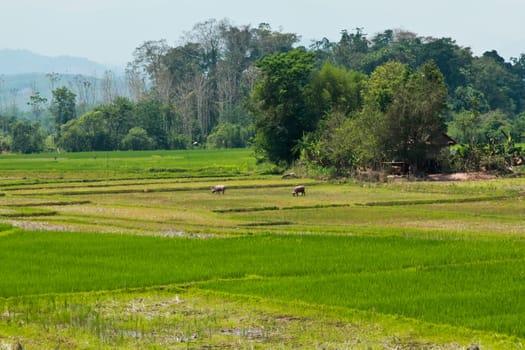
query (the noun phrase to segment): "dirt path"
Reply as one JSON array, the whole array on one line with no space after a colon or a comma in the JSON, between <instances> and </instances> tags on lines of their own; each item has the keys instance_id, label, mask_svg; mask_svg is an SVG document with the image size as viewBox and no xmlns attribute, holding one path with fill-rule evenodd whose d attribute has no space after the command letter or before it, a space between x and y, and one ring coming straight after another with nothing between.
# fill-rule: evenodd
<instances>
[{"instance_id":1,"label":"dirt path","mask_svg":"<svg viewBox=\"0 0 525 350\"><path fill-rule=\"evenodd\" d=\"M426 179L429 181L467 181L484 180L495 179L496 175L488 173L482 172L471 172L469 173L463 173L441 174L432 174L427 176Z\"/></svg>"}]
</instances>

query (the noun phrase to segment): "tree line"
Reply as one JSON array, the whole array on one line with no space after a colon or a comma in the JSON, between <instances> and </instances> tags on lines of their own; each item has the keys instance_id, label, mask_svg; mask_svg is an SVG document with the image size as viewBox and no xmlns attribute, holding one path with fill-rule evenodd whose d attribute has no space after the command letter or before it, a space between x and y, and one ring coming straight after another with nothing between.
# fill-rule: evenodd
<instances>
[{"instance_id":1,"label":"tree line","mask_svg":"<svg viewBox=\"0 0 525 350\"><path fill-rule=\"evenodd\" d=\"M201 147L246 147L252 144L260 158L287 165L300 159L311 166L330 167L336 172L345 172L360 166L374 166L387 160L401 160L422 168L429 153L437 152L429 141L445 133L467 147L460 152L478 154L479 161L472 165L480 167L487 144L495 149L504 143L521 142L525 137L525 55L505 61L494 49L476 57L469 48L458 46L452 38L421 37L409 31L389 30L369 36L360 28L342 31L339 40L333 41L324 38L306 47L298 46L300 35L273 30L268 24L235 26L228 20L210 20L197 24L183 36L179 45L171 46L164 40L146 41L136 48L126 70L127 95L111 94L113 80L105 79L106 100L96 103L86 98L82 92L64 86L53 89L51 102L34 92L30 99L31 118L16 118L11 115L0 115L0 146L3 151L36 152L60 148L69 151L132 149L182 149L197 145ZM452 162L467 167L463 158Z\"/></svg>"}]
</instances>

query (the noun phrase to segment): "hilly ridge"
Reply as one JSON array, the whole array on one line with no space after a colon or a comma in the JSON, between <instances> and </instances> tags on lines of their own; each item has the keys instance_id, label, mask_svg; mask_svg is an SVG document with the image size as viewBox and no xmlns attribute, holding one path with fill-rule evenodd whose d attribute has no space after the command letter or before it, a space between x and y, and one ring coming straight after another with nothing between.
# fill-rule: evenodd
<instances>
[{"instance_id":1,"label":"hilly ridge","mask_svg":"<svg viewBox=\"0 0 525 350\"><path fill-rule=\"evenodd\" d=\"M88 81L96 87L107 71L112 71L117 76L121 75L123 68L107 66L82 57L62 56L53 57L37 54L27 50L0 49L0 111L12 111L13 106L22 111L27 111L29 98L34 92L39 92L42 97L51 100L53 87L50 80L50 74L56 75L55 87L66 86L76 91L75 87L83 82Z\"/></svg>"},{"instance_id":2,"label":"hilly ridge","mask_svg":"<svg viewBox=\"0 0 525 350\"><path fill-rule=\"evenodd\" d=\"M42 55L26 50L0 49L0 74L7 75L14 75L32 73L48 73L71 74L77 74L89 76L100 76L107 70L114 70L113 68L90 60L86 58L67 56L60 56L54 57Z\"/></svg>"}]
</instances>

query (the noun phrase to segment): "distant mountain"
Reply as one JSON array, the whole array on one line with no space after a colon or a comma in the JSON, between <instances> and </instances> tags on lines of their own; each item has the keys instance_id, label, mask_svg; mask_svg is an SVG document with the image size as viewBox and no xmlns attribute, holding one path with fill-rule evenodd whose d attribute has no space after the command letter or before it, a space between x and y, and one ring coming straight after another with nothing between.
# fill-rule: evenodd
<instances>
[{"instance_id":1,"label":"distant mountain","mask_svg":"<svg viewBox=\"0 0 525 350\"><path fill-rule=\"evenodd\" d=\"M89 60L85 58L66 56L51 57L38 54L25 50L0 49L0 75L12 75L32 73L53 73L92 76L102 76L105 71L111 70L115 73L115 68L103 65Z\"/></svg>"},{"instance_id":2,"label":"distant mountain","mask_svg":"<svg viewBox=\"0 0 525 350\"><path fill-rule=\"evenodd\" d=\"M67 56L51 57L38 54L25 50L0 49L0 115L15 107L22 111L26 111L30 108L27 103L31 95L36 92L50 101L52 97L51 89L66 86L76 94L80 93L81 87L88 81L94 89L91 93L97 94L96 98L100 97L101 81L106 71L111 71L117 79L116 84L122 84L122 79L124 68L108 66L97 63L85 58ZM52 85L50 74L52 73L55 80Z\"/></svg>"}]
</instances>

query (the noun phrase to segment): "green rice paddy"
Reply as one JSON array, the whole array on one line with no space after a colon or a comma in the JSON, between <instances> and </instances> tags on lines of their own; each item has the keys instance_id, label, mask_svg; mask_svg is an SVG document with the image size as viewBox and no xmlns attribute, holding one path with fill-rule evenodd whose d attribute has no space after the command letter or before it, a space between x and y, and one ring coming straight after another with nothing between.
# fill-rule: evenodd
<instances>
[{"instance_id":1,"label":"green rice paddy","mask_svg":"<svg viewBox=\"0 0 525 350\"><path fill-rule=\"evenodd\" d=\"M172 152L120 152L99 154L72 154L32 156L0 155L0 221L0 344L0 348L48 349L151 348L193 348L462 349L475 342L483 349L518 349L525 338L525 240L525 180L519 178L458 182L334 183L322 180L293 178L284 180L257 167L248 150L218 151L192 150ZM307 186L307 196L294 198L290 191L297 183ZM228 187L224 195L212 194L209 189L220 182Z\"/></svg>"}]
</instances>

